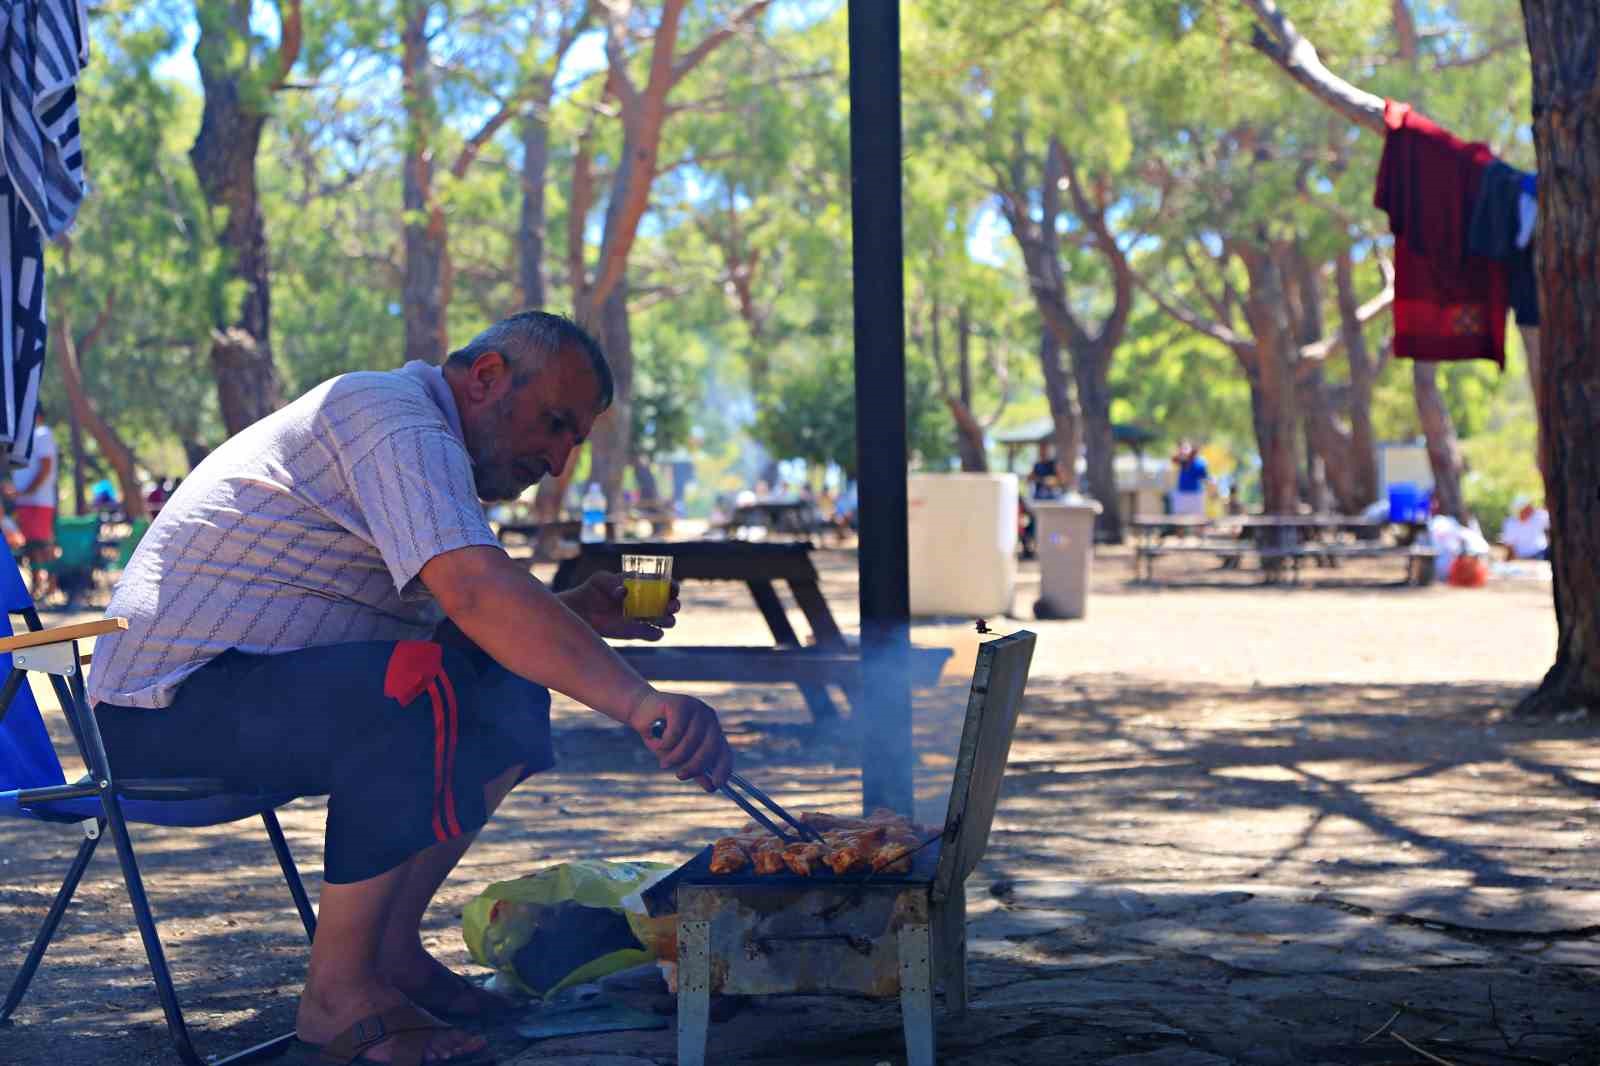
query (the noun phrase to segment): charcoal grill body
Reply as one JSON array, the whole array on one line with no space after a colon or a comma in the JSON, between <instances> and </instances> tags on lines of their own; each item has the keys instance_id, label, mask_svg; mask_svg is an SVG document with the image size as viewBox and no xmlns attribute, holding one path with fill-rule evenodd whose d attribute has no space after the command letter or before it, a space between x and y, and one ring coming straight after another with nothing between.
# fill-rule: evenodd
<instances>
[{"instance_id":1,"label":"charcoal grill body","mask_svg":"<svg viewBox=\"0 0 1600 1066\"><path fill-rule=\"evenodd\" d=\"M967 1009L965 882L985 851L1035 642L1033 633L1020 632L980 646L944 829L938 849L922 853L910 875L873 879L693 878L678 886L678 1066L702 1066L707 1060L710 996L714 993L751 995L841 993L900 999L909 1066L934 1066L936 1060L935 991L942 988L946 1009L955 1016Z\"/></svg>"}]
</instances>

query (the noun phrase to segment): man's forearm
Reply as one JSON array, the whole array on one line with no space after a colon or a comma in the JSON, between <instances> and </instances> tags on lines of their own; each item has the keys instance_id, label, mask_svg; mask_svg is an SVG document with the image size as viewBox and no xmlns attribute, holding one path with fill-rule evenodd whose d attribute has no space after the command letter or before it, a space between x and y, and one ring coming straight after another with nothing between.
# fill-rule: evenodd
<instances>
[{"instance_id":1,"label":"man's forearm","mask_svg":"<svg viewBox=\"0 0 1600 1066\"><path fill-rule=\"evenodd\" d=\"M459 629L496 661L518 675L562 693L624 724L653 689L565 603L495 548L466 548L429 561L421 576Z\"/></svg>"}]
</instances>

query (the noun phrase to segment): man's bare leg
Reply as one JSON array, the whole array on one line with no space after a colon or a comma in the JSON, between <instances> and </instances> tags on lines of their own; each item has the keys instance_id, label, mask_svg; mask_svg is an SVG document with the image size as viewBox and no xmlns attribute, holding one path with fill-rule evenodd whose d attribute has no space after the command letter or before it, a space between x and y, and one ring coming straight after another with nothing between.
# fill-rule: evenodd
<instances>
[{"instance_id":1,"label":"man's bare leg","mask_svg":"<svg viewBox=\"0 0 1600 1066\"><path fill-rule=\"evenodd\" d=\"M387 921L378 955L378 972L426 1009L461 1015L470 1015L504 1005L505 1000L486 991L467 987L427 952L421 942L420 923L436 892L476 838L475 833L432 846L414 857L401 868L406 871L390 903ZM491 816L522 774L522 766L515 766L485 785L486 810Z\"/></svg>"},{"instance_id":2,"label":"man's bare leg","mask_svg":"<svg viewBox=\"0 0 1600 1066\"><path fill-rule=\"evenodd\" d=\"M404 992L381 974L378 964L380 947L397 891L408 880L410 865L420 856L375 877L355 883L325 885L319 899L318 925L312 948L308 977L299 1005L296 1028L301 1039L320 1045L335 1039L352 1025L369 1016L409 1002ZM429 1059L442 1060L484 1047L483 1038L457 1030L440 1031L429 1044ZM377 1062L391 1061L394 1049L386 1042L367 1051L365 1059Z\"/></svg>"}]
</instances>

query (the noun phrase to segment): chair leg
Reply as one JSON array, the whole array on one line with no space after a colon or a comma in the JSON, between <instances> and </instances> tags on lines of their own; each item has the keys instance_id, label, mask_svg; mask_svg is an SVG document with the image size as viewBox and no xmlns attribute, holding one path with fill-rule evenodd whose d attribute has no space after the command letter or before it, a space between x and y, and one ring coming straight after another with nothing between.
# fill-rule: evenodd
<instances>
[{"instance_id":1,"label":"chair leg","mask_svg":"<svg viewBox=\"0 0 1600 1066\"><path fill-rule=\"evenodd\" d=\"M170 1034L181 1061L187 1066L205 1066L205 1060L195 1051L183 1018L159 936L148 901L118 796L109 790L102 794L102 804L109 824L135 920L149 960L153 978Z\"/></svg>"},{"instance_id":2,"label":"chair leg","mask_svg":"<svg viewBox=\"0 0 1600 1066\"><path fill-rule=\"evenodd\" d=\"M709 1035L710 973L709 921L681 921L679 926L677 1022L678 1032L678 1066L704 1066Z\"/></svg>"},{"instance_id":3,"label":"chair leg","mask_svg":"<svg viewBox=\"0 0 1600 1066\"><path fill-rule=\"evenodd\" d=\"M92 836L86 835L73 860L30 950L12 984L3 1005L0 1005L0 1024L6 1024L22 1000L64 914L98 845L99 833Z\"/></svg>"},{"instance_id":4,"label":"chair leg","mask_svg":"<svg viewBox=\"0 0 1600 1066\"><path fill-rule=\"evenodd\" d=\"M312 907L281 827L273 810L266 810L261 816L274 851L309 940L314 940L316 928L316 914Z\"/></svg>"},{"instance_id":5,"label":"chair leg","mask_svg":"<svg viewBox=\"0 0 1600 1066\"><path fill-rule=\"evenodd\" d=\"M898 935L901 1010L908 1066L936 1066L936 1019L933 1002L932 951L930 929L925 925L903 927Z\"/></svg>"}]
</instances>

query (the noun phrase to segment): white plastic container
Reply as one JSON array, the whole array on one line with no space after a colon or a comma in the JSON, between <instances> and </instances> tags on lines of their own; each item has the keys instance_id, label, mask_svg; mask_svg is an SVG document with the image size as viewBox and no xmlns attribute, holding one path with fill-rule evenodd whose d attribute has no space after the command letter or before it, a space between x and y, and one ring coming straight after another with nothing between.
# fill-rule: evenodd
<instances>
[{"instance_id":1,"label":"white plastic container","mask_svg":"<svg viewBox=\"0 0 1600 1066\"><path fill-rule=\"evenodd\" d=\"M1014 474L912 474L908 480L908 524L910 608L913 615L961 615L975 618L1005 615L1011 612L1017 576L1018 479Z\"/></svg>"}]
</instances>

